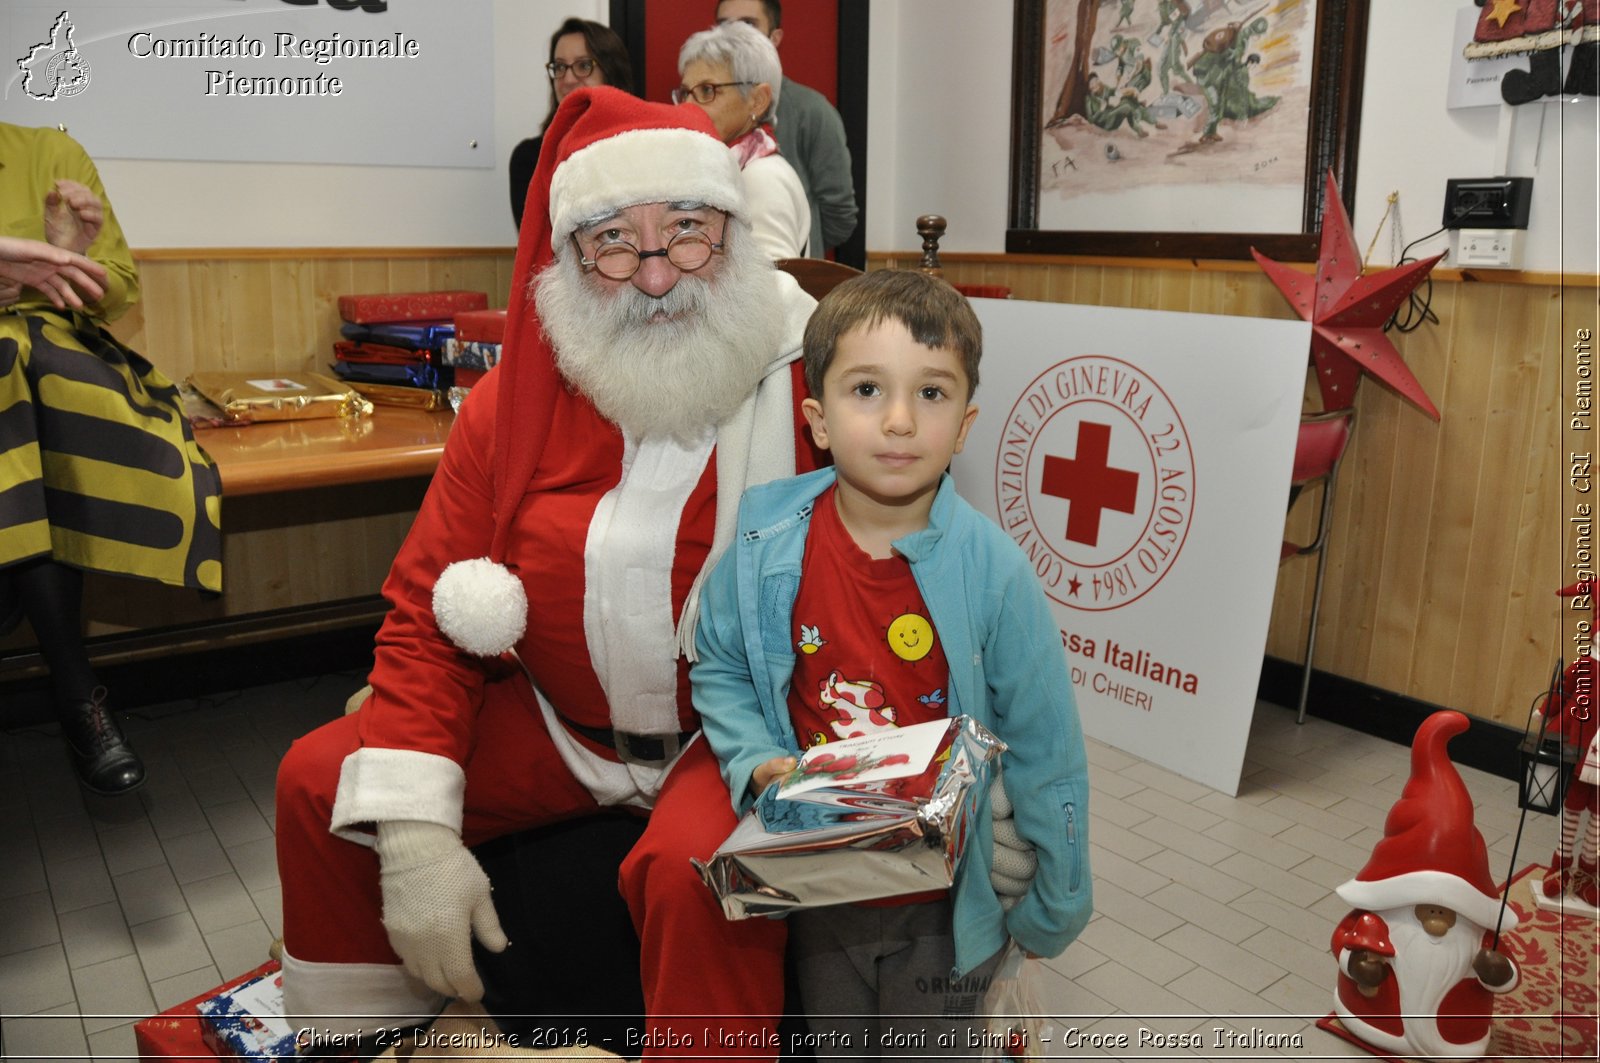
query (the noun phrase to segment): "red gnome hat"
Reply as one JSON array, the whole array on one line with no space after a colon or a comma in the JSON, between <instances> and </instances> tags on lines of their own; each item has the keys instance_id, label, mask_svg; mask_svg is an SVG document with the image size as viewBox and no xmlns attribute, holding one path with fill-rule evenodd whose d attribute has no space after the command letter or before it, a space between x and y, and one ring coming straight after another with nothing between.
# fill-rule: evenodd
<instances>
[{"instance_id":1,"label":"red gnome hat","mask_svg":"<svg viewBox=\"0 0 1600 1063\"><path fill-rule=\"evenodd\" d=\"M642 203L696 201L741 217L746 212L742 180L734 155L717 136L711 119L701 107L649 103L613 87L576 89L563 100L544 136L538 164L529 187L513 274L501 363L482 388L497 397L494 449L494 530L488 557L453 562L441 574L434 587L433 610L441 631L461 648L486 658L501 655L517 645L526 627L527 600L519 577L504 566L510 527L547 442L559 392L565 387L556 369L554 355L535 310L532 280L560 255L576 253L568 238L580 226Z\"/></svg>"},{"instance_id":2,"label":"red gnome hat","mask_svg":"<svg viewBox=\"0 0 1600 1063\"><path fill-rule=\"evenodd\" d=\"M1502 931L1515 926L1518 918L1507 906L1502 918L1499 892L1489 870L1486 846L1474 824L1472 799L1446 751L1449 740L1469 728L1467 717L1456 711L1439 711L1428 717L1418 730L1412 745L1411 774L1401 795L1386 817L1384 836L1359 874L1336 890L1339 897L1354 908L1375 911L1421 904L1444 905L1484 929L1493 929L1499 920Z\"/></svg>"}]
</instances>

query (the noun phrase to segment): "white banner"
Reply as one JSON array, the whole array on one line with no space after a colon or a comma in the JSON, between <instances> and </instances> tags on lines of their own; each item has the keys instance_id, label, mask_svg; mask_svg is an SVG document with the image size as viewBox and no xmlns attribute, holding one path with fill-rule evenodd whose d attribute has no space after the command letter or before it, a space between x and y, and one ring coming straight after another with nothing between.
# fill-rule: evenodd
<instances>
[{"instance_id":1,"label":"white banner","mask_svg":"<svg viewBox=\"0 0 1600 1063\"><path fill-rule=\"evenodd\" d=\"M438 167L491 167L497 164L493 141L492 10L487 0L418 3L384 0L73 0L8 0L0 9L0 120L27 126L64 126L95 158L337 163ZM529 42L530 63L537 63L538 41Z\"/></svg>"},{"instance_id":2,"label":"white banner","mask_svg":"<svg viewBox=\"0 0 1600 1063\"><path fill-rule=\"evenodd\" d=\"M1288 485L1305 381L1310 325L1302 322L977 299L986 350L977 399L982 410L953 469L962 495L998 522L1027 553L1056 612L1085 733L1227 794L1237 792L1263 657L1284 525Z\"/></svg>"}]
</instances>

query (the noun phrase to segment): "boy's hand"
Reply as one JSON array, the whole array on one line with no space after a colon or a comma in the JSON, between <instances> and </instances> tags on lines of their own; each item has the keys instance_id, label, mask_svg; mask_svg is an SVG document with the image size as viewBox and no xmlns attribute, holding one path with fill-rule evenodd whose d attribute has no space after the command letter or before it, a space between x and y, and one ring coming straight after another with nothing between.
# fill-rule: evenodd
<instances>
[{"instance_id":1,"label":"boy's hand","mask_svg":"<svg viewBox=\"0 0 1600 1063\"><path fill-rule=\"evenodd\" d=\"M759 796L772 781L792 771L797 765L797 758L790 756L784 756L771 759L758 767L752 773L750 787L752 794Z\"/></svg>"}]
</instances>

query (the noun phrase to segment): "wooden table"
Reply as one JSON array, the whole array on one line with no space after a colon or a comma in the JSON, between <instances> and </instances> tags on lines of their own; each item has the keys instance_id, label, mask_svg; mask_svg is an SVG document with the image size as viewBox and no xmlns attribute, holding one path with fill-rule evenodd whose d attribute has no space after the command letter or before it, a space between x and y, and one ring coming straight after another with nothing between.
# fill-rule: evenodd
<instances>
[{"instance_id":1,"label":"wooden table","mask_svg":"<svg viewBox=\"0 0 1600 1063\"><path fill-rule=\"evenodd\" d=\"M225 498L431 475L437 466L455 414L451 410L431 411L379 405L371 416L362 419L328 418L256 423L240 427L197 429L194 437L219 468Z\"/></svg>"}]
</instances>

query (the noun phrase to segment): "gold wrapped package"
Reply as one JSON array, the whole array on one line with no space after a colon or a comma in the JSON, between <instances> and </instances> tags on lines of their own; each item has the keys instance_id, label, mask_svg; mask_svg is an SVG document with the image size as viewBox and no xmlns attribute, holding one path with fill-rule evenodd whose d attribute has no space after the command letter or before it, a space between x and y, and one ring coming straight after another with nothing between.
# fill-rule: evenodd
<instances>
[{"instance_id":1,"label":"gold wrapped package","mask_svg":"<svg viewBox=\"0 0 1600 1063\"><path fill-rule=\"evenodd\" d=\"M360 382L349 385L356 391L377 405L419 409L429 411L444 409L449 404L444 390L397 385Z\"/></svg>"},{"instance_id":2,"label":"gold wrapped package","mask_svg":"<svg viewBox=\"0 0 1600 1063\"><path fill-rule=\"evenodd\" d=\"M283 374L242 371L208 371L194 373L188 378L189 385L220 409L227 423L242 423L336 417L358 418L370 415L373 410L372 402L341 382L314 372Z\"/></svg>"},{"instance_id":3,"label":"gold wrapped package","mask_svg":"<svg viewBox=\"0 0 1600 1063\"><path fill-rule=\"evenodd\" d=\"M968 824L997 772L1004 743L970 717L962 716L811 747L788 776L769 786L709 861L694 865L731 920L945 888L952 884L969 836Z\"/></svg>"}]
</instances>

